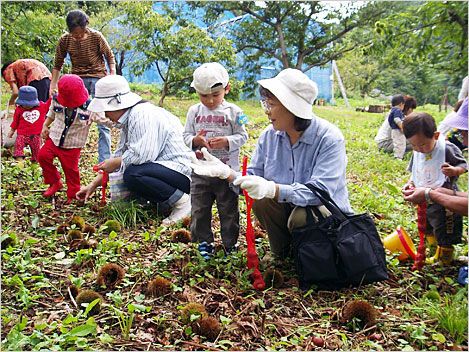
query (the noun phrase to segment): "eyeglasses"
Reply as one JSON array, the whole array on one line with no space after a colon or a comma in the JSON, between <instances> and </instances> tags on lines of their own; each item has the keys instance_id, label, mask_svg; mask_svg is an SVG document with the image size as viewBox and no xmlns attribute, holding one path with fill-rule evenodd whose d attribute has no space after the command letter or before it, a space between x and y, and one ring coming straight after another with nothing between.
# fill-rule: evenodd
<instances>
[{"instance_id":1,"label":"eyeglasses","mask_svg":"<svg viewBox=\"0 0 469 352\"><path fill-rule=\"evenodd\" d=\"M266 114L270 114L272 107L270 103L269 103L267 98L264 98L260 100L261 107L262 107L265 113Z\"/></svg>"}]
</instances>

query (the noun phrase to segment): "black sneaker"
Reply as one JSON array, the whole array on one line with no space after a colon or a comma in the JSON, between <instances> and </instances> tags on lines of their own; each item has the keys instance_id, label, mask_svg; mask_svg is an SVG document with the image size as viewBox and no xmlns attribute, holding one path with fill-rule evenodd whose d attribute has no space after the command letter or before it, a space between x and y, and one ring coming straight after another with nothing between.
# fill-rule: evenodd
<instances>
[{"instance_id":1,"label":"black sneaker","mask_svg":"<svg viewBox=\"0 0 469 352\"><path fill-rule=\"evenodd\" d=\"M238 251L238 246L236 243L234 246L230 247L225 247L225 252L227 256L234 253Z\"/></svg>"}]
</instances>

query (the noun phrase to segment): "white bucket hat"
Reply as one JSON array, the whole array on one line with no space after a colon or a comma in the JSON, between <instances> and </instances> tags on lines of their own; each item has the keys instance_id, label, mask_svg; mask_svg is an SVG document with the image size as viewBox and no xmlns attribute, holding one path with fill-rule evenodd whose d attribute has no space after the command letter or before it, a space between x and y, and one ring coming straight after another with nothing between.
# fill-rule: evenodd
<instances>
[{"instance_id":1,"label":"white bucket hat","mask_svg":"<svg viewBox=\"0 0 469 352\"><path fill-rule=\"evenodd\" d=\"M212 62L210 63L204 63L194 71L193 76L193 80L191 85L198 93L203 94L210 94L225 88L229 82L229 76L227 70L220 64L216 62Z\"/></svg>"},{"instance_id":2,"label":"white bucket hat","mask_svg":"<svg viewBox=\"0 0 469 352\"><path fill-rule=\"evenodd\" d=\"M114 111L131 107L143 99L140 96L130 91L129 85L127 81L123 76L117 75L109 75L97 80L95 87L95 95L88 107L89 111L95 112Z\"/></svg>"},{"instance_id":3,"label":"white bucket hat","mask_svg":"<svg viewBox=\"0 0 469 352\"><path fill-rule=\"evenodd\" d=\"M288 68L283 70L274 78L259 80L258 83L264 88L268 90L281 102L283 106L296 116L300 118L309 120L313 118L312 107L318 93L318 88L316 83L308 78L303 72L297 69Z\"/></svg>"}]
</instances>

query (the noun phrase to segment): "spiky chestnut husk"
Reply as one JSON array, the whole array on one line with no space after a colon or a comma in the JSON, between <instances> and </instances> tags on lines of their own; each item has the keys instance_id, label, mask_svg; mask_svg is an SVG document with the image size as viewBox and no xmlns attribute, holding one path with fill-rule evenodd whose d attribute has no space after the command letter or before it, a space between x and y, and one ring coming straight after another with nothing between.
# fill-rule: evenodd
<instances>
[{"instance_id":1,"label":"spiky chestnut husk","mask_svg":"<svg viewBox=\"0 0 469 352\"><path fill-rule=\"evenodd\" d=\"M85 224L85 225L82 232L88 234L94 234L96 231L95 227L91 225Z\"/></svg>"},{"instance_id":2,"label":"spiky chestnut husk","mask_svg":"<svg viewBox=\"0 0 469 352\"><path fill-rule=\"evenodd\" d=\"M191 217L189 216L185 216L187 217L184 217L182 221L182 225L186 228L189 229L191 224Z\"/></svg>"},{"instance_id":3,"label":"spiky chestnut husk","mask_svg":"<svg viewBox=\"0 0 469 352\"><path fill-rule=\"evenodd\" d=\"M70 227L70 224L66 223L62 223L64 224L59 225L56 230L56 233L59 234L66 234L68 231Z\"/></svg>"},{"instance_id":4,"label":"spiky chestnut husk","mask_svg":"<svg viewBox=\"0 0 469 352\"><path fill-rule=\"evenodd\" d=\"M188 230L184 229L177 229L179 230L174 230L172 233L172 240L173 242L190 243L191 241L191 234Z\"/></svg>"},{"instance_id":5,"label":"spiky chestnut husk","mask_svg":"<svg viewBox=\"0 0 469 352\"><path fill-rule=\"evenodd\" d=\"M71 294L74 299L76 300L77 297L80 291L79 288L74 285L70 285L69 287L70 291Z\"/></svg>"},{"instance_id":6,"label":"spiky chestnut husk","mask_svg":"<svg viewBox=\"0 0 469 352\"><path fill-rule=\"evenodd\" d=\"M2 242L1 240L0 248L3 249L8 248L6 247L10 246L14 245L15 241L10 237L6 237Z\"/></svg>"},{"instance_id":7,"label":"spiky chestnut husk","mask_svg":"<svg viewBox=\"0 0 469 352\"><path fill-rule=\"evenodd\" d=\"M162 296L170 292L171 290L171 282L168 280L160 276L156 276L153 280L149 281L147 287L147 295L158 297Z\"/></svg>"},{"instance_id":8,"label":"spiky chestnut husk","mask_svg":"<svg viewBox=\"0 0 469 352\"><path fill-rule=\"evenodd\" d=\"M121 283L124 277L125 273L123 268L117 264L113 263L106 264L99 270L97 278L97 282L96 282L98 286L104 286L107 288L111 288Z\"/></svg>"},{"instance_id":9,"label":"spiky chestnut husk","mask_svg":"<svg viewBox=\"0 0 469 352\"><path fill-rule=\"evenodd\" d=\"M75 226L82 231L83 230L85 226L85 222L83 218L81 216L75 215L74 215L71 220L70 223Z\"/></svg>"},{"instance_id":10,"label":"spiky chestnut husk","mask_svg":"<svg viewBox=\"0 0 469 352\"><path fill-rule=\"evenodd\" d=\"M79 308L85 311L85 307L81 306L82 303L90 303L99 298L101 300L90 310L89 314L91 315L95 315L99 313L101 308L101 303L103 300L102 296L98 293L92 290L84 290L80 292L79 292L76 298L76 302Z\"/></svg>"},{"instance_id":11,"label":"spiky chestnut husk","mask_svg":"<svg viewBox=\"0 0 469 352\"><path fill-rule=\"evenodd\" d=\"M113 231L117 233L119 233L121 230L121 224L116 220L110 219L112 220L107 220L104 224L103 232L107 233L108 234Z\"/></svg>"},{"instance_id":12,"label":"spiky chestnut husk","mask_svg":"<svg viewBox=\"0 0 469 352\"><path fill-rule=\"evenodd\" d=\"M193 322L192 327L194 332L199 335L206 337L209 341L213 341L217 338L221 331L221 326L219 322L216 318L212 317L204 317Z\"/></svg>"},{"instance_id":13,"label":"spiky chestnut husk","mask_svg":"<svg viewBox=\"0 0 469 352\"><path fill-rule=\"evenodd\" d=\"M83 235L81 231L77 229L72 229L68 231L67 237L68 241L73 242L71 241L77 240L81 240L83 239Z\"/></svg>"},{"instance_id":14,"label":"spiky chestnut husk","mask_svg":"<svg viewBox=\"0 0 469 352\"><path fill-rule=\"evenodd\" d=\"M365 301L361 300L352 300L345 304L343 308L342 315L342 322L346 323L351 321L355 318L360 319L363 328L370 327L376 324L377 312L375 308L369 303Z\"/></svg>"},{"instance_id":15,"label":"spiky chestnut husk","mask_svg":"<svg viewBox=\"0 0 469 352\"><path fill-rule=\"evenodd\" d=\"M272 268L270 268L265 271L263 276L266 287L270 287L279 288L283 286L284 282L284 277L282 273L282 272Z\"/></svg>"},{"instance_id":16,"label":"spiky chestnut husk","mask_svg":"<svg viewBox=\"0 0 469 352\"><path fill-rule=\"evenodd\" d=\"M206 309L202 304L194 302L190 302L184 306L181 311L181 321L185 324L187 324L191 322L190 320L192 315L198 315L201 317L199 318L204 318L208 316Z\"/></svg>"}]
</instances>

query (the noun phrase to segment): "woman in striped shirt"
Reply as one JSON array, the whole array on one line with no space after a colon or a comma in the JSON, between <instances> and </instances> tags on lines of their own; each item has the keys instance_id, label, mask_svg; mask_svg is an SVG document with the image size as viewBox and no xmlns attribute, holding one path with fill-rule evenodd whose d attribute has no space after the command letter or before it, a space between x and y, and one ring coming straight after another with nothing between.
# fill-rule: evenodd
<instances>
[{"instance_id":1,"label":"woman in striped shirt","mask_svg":"<svg viewBox=\"0 0 469 352\"><path fill-rule=\"evenodd\" d=\"M71 73L80 76L84 82L85 86L92 97L94 96L96 82L101 78L107 75L106 62L109 69L109 74L115 74L115 61L114 56L110 47L103 35L98 31L87 27L89 22L88 17L82 10L73 10L68 13L66 20L69 33L62 35L56 48L55 61L52 73L52 78L50 88L51 96L57 91L57 82L65 59L68 53L72 66ZM99 134L98 151L98 161L101 162L110 157L111 153L111 144L110 129L103 125L98 125Z\"/></svg>"},{"instance_id":2,"label":"woman in striped shirt","mask_svg":"<svg viewBox=\"0 0 469 352\"><path fill-rule=\"evenodd\" d=\"M191 211L190 193L190 182L191 168L189 168L191 151L185 144L183 140L183 127L178 118L164 109L142 100L140 96L130 91L128 83L124 77L117 75L103 77L96 85L96 95L88 107L89 111L100 112L105 111L106 117L113 121L117 127L121 129L119 146L111 159L106 160L100 164L100 169L106 172L123 171L124 184L130 191L134 195L152 203L172 209L171 214L163 221L163 225L170 225L190 215ZM77 194L78 199L87 200L90 196L101 183L102 175L98 175L88 186L82 188Z\"/></svg>"}]
</instances>

